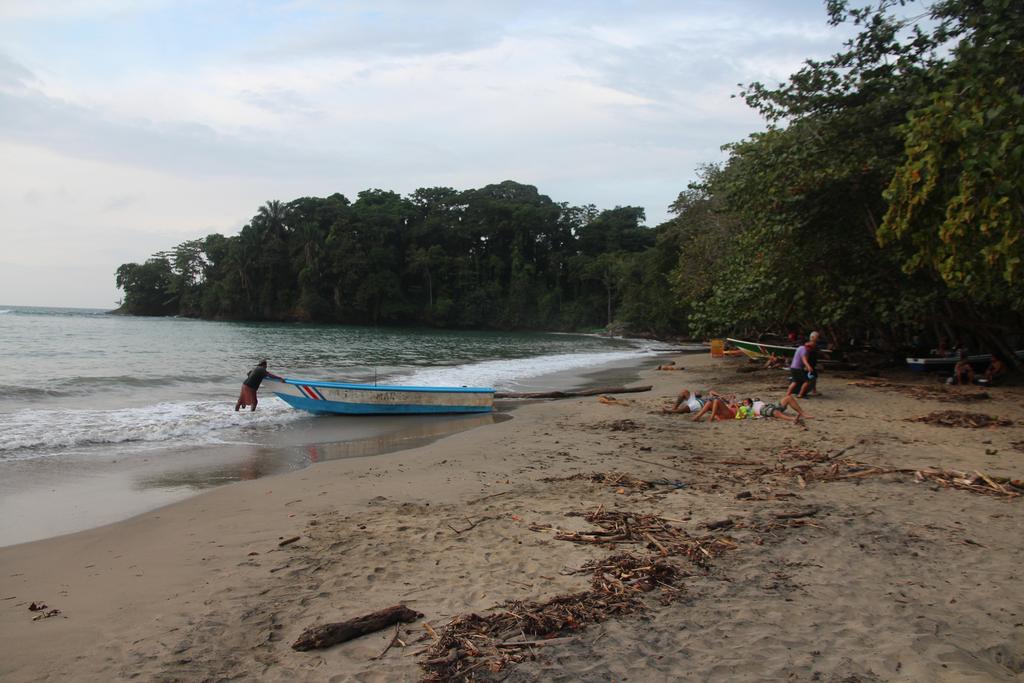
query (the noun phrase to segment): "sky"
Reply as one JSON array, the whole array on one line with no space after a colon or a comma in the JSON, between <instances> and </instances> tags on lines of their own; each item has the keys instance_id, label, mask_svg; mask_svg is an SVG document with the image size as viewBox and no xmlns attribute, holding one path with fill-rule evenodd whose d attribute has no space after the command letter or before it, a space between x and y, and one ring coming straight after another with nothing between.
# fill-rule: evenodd
<instances>
[{"instance_id":1,"label":"sky","mask_svg":"<svg viewBox=\"0 0 1024 683\"><path fill-rule=\"evenodd\" d=\"M736 96L743 82L781 83L808 58L822 58L838 50L851 29L828 26L823 2L815 0L518 1L120 0L0 0L0 304L113 308L121 296L113 283L117 266L211 233L236 234L264 202L341 193L352 199L364 189L377 188L408 194L420 187L447 186L462 190L510 180L533 185L559 203L644 207L651 227L668 218L667 208L703 164L724 160L721 146L763 128L763 121Z\"/></svg>"}]
</instances>

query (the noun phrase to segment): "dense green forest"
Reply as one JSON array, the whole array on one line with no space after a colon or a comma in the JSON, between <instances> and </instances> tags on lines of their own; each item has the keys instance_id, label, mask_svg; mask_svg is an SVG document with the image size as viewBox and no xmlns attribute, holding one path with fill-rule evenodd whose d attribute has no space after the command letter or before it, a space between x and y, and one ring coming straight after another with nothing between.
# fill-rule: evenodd
<instances>
[{"instance_id":1,"label":"dense green forest","mask_svg":"<svg viewBox=\"0 0 1024 683\"><path fill-rule=\"evenodd\" d=\"M555 203L531 186L510 181L460 192L450 188L422 188L406 197L385 190L363 190L353 203L339 193L326 198L305 197L286 203L268 201L235 238L216 235L185 242L140 264L121 265L116 283L125 290L124 308L128 313L181 315L233 319L299 320L370 324L421 324L447 327L561 329L604 327L631 306L640 321L671 315L647 310L643 297L624 293L630 281L640 282L665 270L648 267L660 231L645 228L643 209L628 207L599 212L593 206L573 207ZM666 330L686 321L680 316L661 325ZM675 252L664 256L674 263ZM671 302L658 302L668 310Z\"/></svg>"},{"instance_id":2,"label":"dense green forest","mask_svg":"<svg viewBox=\"0 0 1024 683\"><path fill-rule=\"evenodd\" d=\"M895 346L913 334L970 336L976 344L1003 348L1019 340L1024 304L1024 5L1017 0L950 0L931 3L910 20L901 18L908 2L886 0L865 9L827 0L831 24L853 23L857 32L840 53L824 61L811 61L777 87L752 82L738 94L766 119L766 130L726 145L728 161L699 169L699 177L671 204L672 219L647 228L642 208L622 207L604 211L556 202L529 185L508 181L478 189L424 188L407 195L368 189L352 201L341 195L270 202L234 237L211 235L117 269L117 285L125 291L123 311L135 314L486 328L576 329L609 326L638 333L699 336L780 330L789 325L823 328L834 340L865 334Z\"/></svg>"}]
</instances>

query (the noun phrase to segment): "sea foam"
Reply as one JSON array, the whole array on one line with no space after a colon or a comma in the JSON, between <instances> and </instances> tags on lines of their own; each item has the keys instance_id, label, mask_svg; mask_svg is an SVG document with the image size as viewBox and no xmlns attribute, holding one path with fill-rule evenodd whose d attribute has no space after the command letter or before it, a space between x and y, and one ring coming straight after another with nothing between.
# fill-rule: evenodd
<instances>
[{"instance_id":1,"label":"sea foam","mask_svg":"<svg viewBox=\"0 0 1024 683\"><path fill-rule=\"evenodd\" d=\"M0 414L0 432L5 436L0 442L0 460L30 459L100 446L131 443L137 445L166 445L171 441L175 446L244 441L247 432L279 428L303 416L276 397L268 397L261 401L259 411L233 412L233 404L222 401L165 402L147 406L106 410L76 409L25 409Z\"/></svg>"},{"instance_id":2,"label":"sea foam","mask_svg":"<svg viewBox=\"0 0 1024 683\"><path fill-rule=\"evenodd\" d=\"M648 345L617 351L588 353L543 355L529 358L486 361L455 366L424 368L392 378L389 383L423 386L466 386L491 387L500 390L511 390L529 380L556 373L594 367L614 362L640 358L654 353Z\"/></svg>"}]
</instances>

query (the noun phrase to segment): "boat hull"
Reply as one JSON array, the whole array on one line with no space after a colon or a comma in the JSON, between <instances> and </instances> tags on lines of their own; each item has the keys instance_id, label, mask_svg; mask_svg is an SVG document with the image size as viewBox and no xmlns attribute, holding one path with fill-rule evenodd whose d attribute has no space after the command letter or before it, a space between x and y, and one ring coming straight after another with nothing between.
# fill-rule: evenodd
<instances>
[{"instance_id":1,"label":"boat hull","mask_svg":"<svg viewBox=\"0 0 1024 683\"><path fill-rule=\"evenodd\" d=\"M907 357L906 362L909 369L916 372L943 372L952 373L958 361L957 357L944 357L940 358L928 357L917 358ZM984 371L992 360L991 354L968 355L967 360L975 371ZM1024 350L1019 350L1014 353L1019 359L1024 360Z\"/></svg>"},{"instance_id":2,"label":"boat hull","mask_svg":"<svg viewBox=\"0 0 1024 683\"><path fill-rule=\"evenodd\" d=\"M730 338L725 339L748 357L757 360L767 359L772 355L785 359L792 359L799 346L785 346L746 341ZM842 353L833 350L819 347L818 352L828 360L842 360Z\"/></svg>"},{"instance_id":3,"label":"boat hull","mask_svg":"<svg viewBox=\"0 0 1024 683\"><path fill-rule=\"evenodd\" d=\"M727 338L726 341L732 344L747 356L754 359L767 359L773 354L778 357L785 358L792 358L798 347L792 347L759 343Z\"/></svg>"},{"instance_id":4,"label":"boat hull","mask_svg":"<svg viewBox=\"0 0 1024 683\"><path fill-rule=\"evenodd\" d=\"M415 387L368 385L295 379L279 381L267 379L268 387L276 395L294 408L317 414L378 415L484 413L493 411L493 389L465 387Z\"/></svg>"}]
</instances>

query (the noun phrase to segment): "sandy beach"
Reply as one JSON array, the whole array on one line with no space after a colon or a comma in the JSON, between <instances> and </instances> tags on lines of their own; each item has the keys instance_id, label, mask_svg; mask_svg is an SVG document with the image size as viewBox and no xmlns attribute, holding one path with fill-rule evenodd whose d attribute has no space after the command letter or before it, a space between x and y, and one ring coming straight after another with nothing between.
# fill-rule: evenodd
<instances>
[{"instance_id":1,"label":"sandy beach","mask_svg":"<svg viewBox=\"0 0 1024 683\"><path fill-rule=\"evenodd\" d=\"M444 680L438 654L452 634L445 626L465 614L493 615L495 607L596 591L632 608L595 613L554 634L515 633L500 648L482 638L447 650L461 680L634 681L1017 681L1024 670L1024 595L1019 591L1021 498L1007 481L1024 478L1024 390L947 388L931 377L823 374L821 396L802 404L811 417L805 429L777 419L695 424L688 416L658 412L683 386L778 399L785 390L785 372L749 369L746 360L677 356L682 372L643 371L639 384L654 384L651 392L622 395L610 405L594 398L520 404L504 419L408 450L322 462L300 471L232 484L113 525L0 549L0 681L221 680L401 681ZM425 617L326 649L299 653L290 646L307 627L354 617L401 603ZM668 569L660 581L633 582L601 562L625 552ZM908 420L951 409L994 416L1012 423L971 429ZM606 520L620 520L627 531L595 535Z\"/></svg>"}]
</instances>

